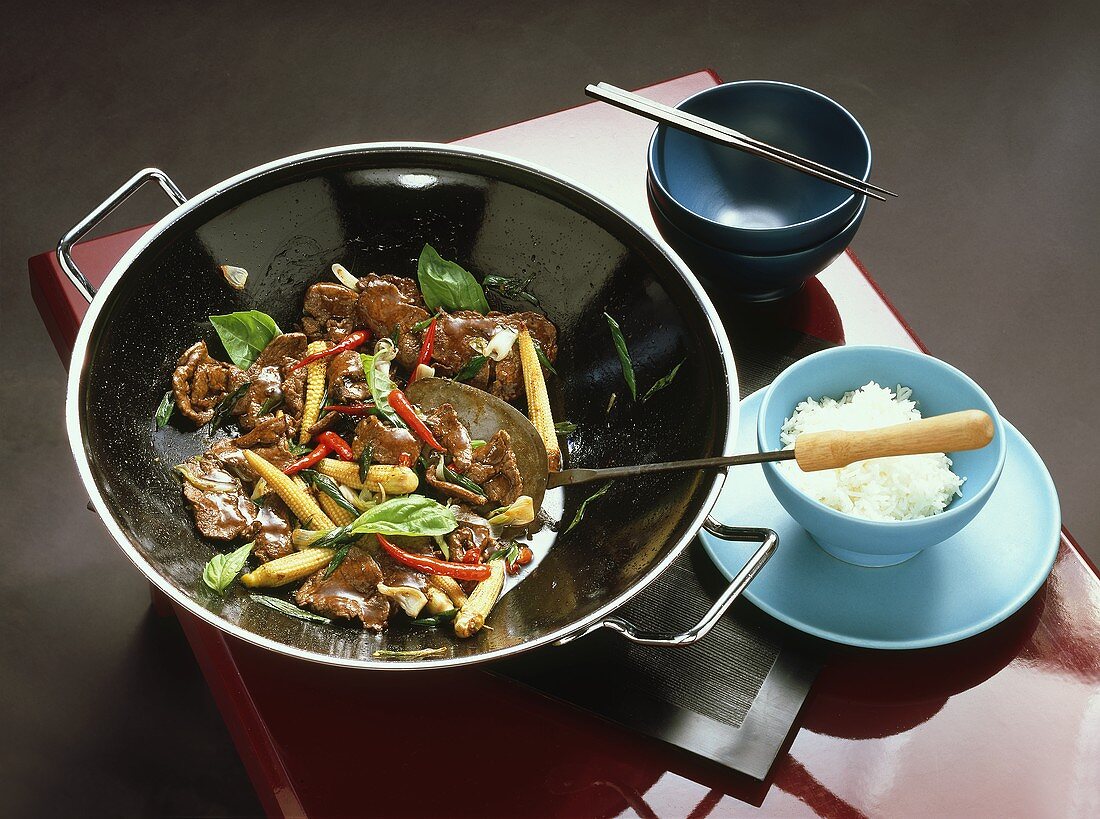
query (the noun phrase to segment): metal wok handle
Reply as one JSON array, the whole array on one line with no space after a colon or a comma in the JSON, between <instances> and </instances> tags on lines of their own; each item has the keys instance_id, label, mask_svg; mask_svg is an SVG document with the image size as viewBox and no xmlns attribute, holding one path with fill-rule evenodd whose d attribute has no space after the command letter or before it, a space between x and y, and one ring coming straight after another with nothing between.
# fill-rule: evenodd
<instances>
[{"instance_id":1,"label":"metal wok handle","mask_svg":"<svg viewBox=\"0 0 1100 819\"><path fill-rule=\"evenodd\" d=\"M638 632L634 625L618 617L612 617L593 624L582 631L558 640L557 644L562 645L584 636L600 628L607 628L636 643L654 646L680 646L689 645L706 636L722 616L772 556L778 546L778 535L770 529L728 526L708 517L702 527L715 536L724 540L744 542L761 542L760 546L733 579L717 601L696 625L687 631L673 635Z\"/></svg>"},{"instance_id":2,"label":"metal wok handle","mask_svg":"<svg viewBox=\"0 0 1100 819\"><path fill-rule=\"evenodd\" d=\"M57 254L61 267L73 285L90 304L97 291L74 262L71 252L73 245L147 182L155 179L168 196L178 205L184 204L187 199L175 184L164 172L154 168L146 168L136 174L114 192L102 203L62 237L58 245Z\"/></svg>"}]
</instances>

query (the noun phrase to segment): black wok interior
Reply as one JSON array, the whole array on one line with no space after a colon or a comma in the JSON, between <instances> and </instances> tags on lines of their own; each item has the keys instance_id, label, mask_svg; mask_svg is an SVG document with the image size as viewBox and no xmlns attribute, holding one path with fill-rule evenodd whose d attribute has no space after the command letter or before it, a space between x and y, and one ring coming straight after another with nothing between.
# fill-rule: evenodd
<instances>
[{"instance_id":1,"label":"black wok interior","mask_svg":"<svg viewBox=\"0 0 1100 819\"><path fill-rule=\"evenodd\" d=\"M298 163L240 182L178 219L135 259L108 299L92 330L79 407L89 463L113 516L150 567L197 604L245 630L317 656L367 661L377 648L413 649L447 645L457 659L529 643L574 624L638 584L653 565L684 541L716 477L684 474L618 483L588 509L584 522L558 540L541 564L494 608L487 629L465 642L435 631L394 629L379 637L352 626L304 623L253 603L238 585L220 599L201 583L201 573L213 547L197 536L171 466L207 448L211 439L179 419L158 432L152 419L180 352L198 339L206 339L214 356L224 355L207 315L254 308L270 313L285 331L295 326L307 285L330 277L329 266L337 260L359 275L370 271L415 276L417 254L426 241L477 275L533 276L531 288L560 332L557 371L549 386L557 418L578 424L566 457L572 466L602 466L704 456L721 450L729 418L725 365L704 311L671 262L637 230L598 202L548 177L481 157L435 151L391 148L348 152ZM624 328L637 371L639 395L682 359L687 359L673 385L642 404L630 401L602 312L606 309ZM245 291L230 290L215 267L222 262L242 266L250 273ZM563 530L593 486L566 489ZM490 295L494 309L526 309ZM607 412L612 392L619 398Z\"/></svg>"}]
</instances>

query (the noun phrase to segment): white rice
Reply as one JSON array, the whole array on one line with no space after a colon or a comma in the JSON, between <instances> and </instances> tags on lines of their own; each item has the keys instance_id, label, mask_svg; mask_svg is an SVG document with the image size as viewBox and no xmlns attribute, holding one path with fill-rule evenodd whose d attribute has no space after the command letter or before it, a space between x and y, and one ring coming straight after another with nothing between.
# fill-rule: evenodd
<instances>
[{"instance_id":1,"label":"white rice","mask_svg":"<svg viewBox=\"0 0 1100 819\"><path fill-rule=\"evenodd\" d=\"M792 459L779 465L793 483L813 498L836 510L866 519L899 521L922 518L941 513L960 492L964 480L951 470L952 460L942 453L872 459L854 463L841 469L803 472ZM785 449L793 448L799 434L835 430L857 431L882 427L921 419L909 388L899 385L896 393L873 382L845 394L839 401L828 397L817 400L810 398L800 403L781 429L781 441Z\"/></svg>"}]
</instances>

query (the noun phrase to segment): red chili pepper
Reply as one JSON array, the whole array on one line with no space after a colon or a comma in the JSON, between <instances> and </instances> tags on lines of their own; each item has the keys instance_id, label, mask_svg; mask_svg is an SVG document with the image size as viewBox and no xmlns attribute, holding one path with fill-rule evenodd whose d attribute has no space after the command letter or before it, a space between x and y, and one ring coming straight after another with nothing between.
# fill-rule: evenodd
<instances>
[{"instance_id":1,"label":"red chili pepper","mask_svg":"<svg viewBox=\"0 0 1100 819\"><path fill-rule=\"evenodd\" d=\"M313 467L332 452L332 447L324 443L320 443L308 454L298 459L284 469L284 473L288 475L292 475L304 469Z\"/></svg>"},{"instance_id":2,"label":"red chili pepper","mask_svg":"<svg viewBox=\"0 0 1100 819\"><path fill-rule=\"evenodd\" d=\"M317 436L317 441L321 444L327 445L331 450L336 452L342 460L347 461L355 460L352 448L347 442L334 432L328 431L324 431Z\"/></svg>"},{"instance_id":3,"label":"red chili pepper","mask_svg":"<svg viewBox=\"0 0 1100 819\"><path fill-rule=\"evenodd\" d=\"M468 565L441 560L430 556L413 554L397 547L380 534L376 534L377 541L382 549L397 562L427 574L448 576L460 580L482 581L488 578L492 572L486 564Z\"/></svg>"},{"instance_id":4,"label":"red chili pepper","mask_svg":"<svg viewBox=\"0 0 1100 819\"><path fill-rule=\"evenodd\" d=\"M437 317L433 317L429 323L424 335L423 340L416 364L414 368L410 383L416 378L417 371L421 365L429 366L433 354L436 331Z\"/></svg>"},{"instance_id":5,"label":"red chili pepper","mask_svg":"<svg viewBox=\"0 0 1100 819\"><path fill-rule=\"evenodd\" d=\"M373 403L369 403L364 405L332 405L323 407L323 412L336 412L352 416L365 416L370 414L374 411L375 407Z\"/></svg>"},{"instance_id":6,"label":"red chili pepper","mask_svg":"<svg viewBox=\"0 0 1100 819\"><path fill-rule=\"evenodd\" d=\"M521 567L530 563L533 558L533 554L529 547L523 546L518 552L516 558L512 561L506 563L506 570L508 574L513 576L519 573Z\"/></svg>"},{"instance_id":7,"label":"red chili pepper","mask_svg":"<svg viewBox=\"0 0 1100 819\"><path fill-rule=\"evenodd\" d=\"M388 395L388 401L396 413L420 439L433 449L439 452L445 451L425 424L419 417L403 392L399 389L394 389Z\"/></svg>"},{"instance_id":8,"label":"red chili pepper","mask_svg":"<svg viewBox=\"0 0 1100 819\"><path fill-rule=\"evenodd\" d=\"M482 549L478 547L473 547L466 552L461 559L461 562L467 564L478 564L481 562L482 554Z\"/></svg>"},{"instance_id":9,"label":"red chili pepper","mask_svg":"<svg viewBox=\"0 0 1100 819\"><path fill-rule=\"evenodd\" d=\"M398 457L398 461L397 465L404 467L411 467L415 460L415 457L409 453L401 453Z\"/></svg>"},{"instance_id":10,"label":"red chili pepper","mask_svg":"<svg viewBox=\"0 0 1100 819\"><path fill-rule=\"evenodd\" d=\"M349 334L343 341L328 349L305 357L287 372L291 372L342 352L357 348L369 340L370 336L366 331L358 330Z\"/></svg>"}]
</instances>

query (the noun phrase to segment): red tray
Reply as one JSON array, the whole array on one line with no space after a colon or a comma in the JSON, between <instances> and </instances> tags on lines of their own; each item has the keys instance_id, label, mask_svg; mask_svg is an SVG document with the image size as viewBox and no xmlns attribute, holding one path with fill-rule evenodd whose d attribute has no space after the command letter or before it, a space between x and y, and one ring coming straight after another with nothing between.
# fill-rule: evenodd
<instances>
[{"instance_id":1,"label":"red tray","mask_svg":"<svg viewBox=\"0 0 1100 819\"><path fill-rule=\"evenodd\" d=\"M409 815L544 816L730 816L762 809L781 815L1100 815L1100 578L1066 531L1051 577L1029 605L990 632L953 646L916 652L882 653L834 648L784 749L764 783L752 780L544 697L507 680L475 670L413 675L365 674L293 661L232 639L181 610L176 612L264 807L273 816ZM599 192L643 222L650 222L645 191L644 147L652 125L603 105L590 104L462 140L554 168ZM776 308L776 320L830 341L924 347L852 254L842 256L792 303ZM51 252L29 260L34 298L62 359L67 361L86 304L65 280ZM98 285L144 227L83 243L74 253L84 272ZM488 710L490 719L424 716L419 704L432 700L441 687ZM644 89L652 97L671 104L719 80L712 72L699 72ZM319 728L314 706L287 705L286 691L294 691L294 703L330 703L336 695L360 707ZM364 740L381 732L389 737L383 752ZM364 777L373 783L365 801L357 785ZM333 752L333 736L343 738L340 752ZM451 763L447 750L466 749Z\"/></svg>"}]
</instances>

